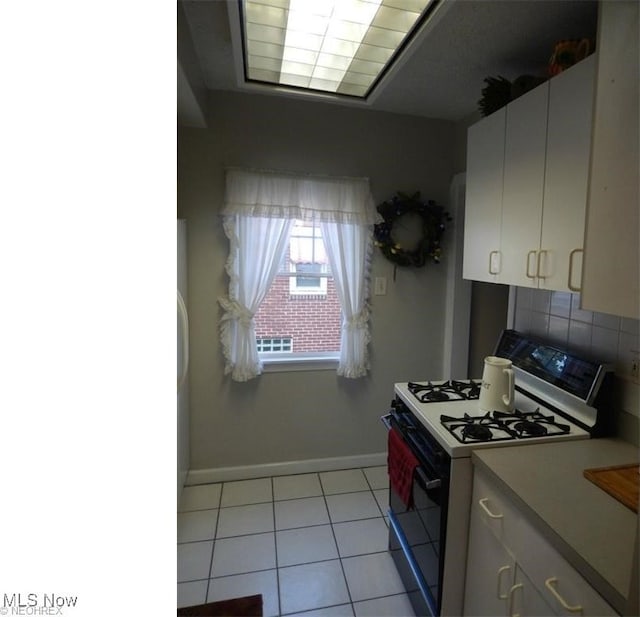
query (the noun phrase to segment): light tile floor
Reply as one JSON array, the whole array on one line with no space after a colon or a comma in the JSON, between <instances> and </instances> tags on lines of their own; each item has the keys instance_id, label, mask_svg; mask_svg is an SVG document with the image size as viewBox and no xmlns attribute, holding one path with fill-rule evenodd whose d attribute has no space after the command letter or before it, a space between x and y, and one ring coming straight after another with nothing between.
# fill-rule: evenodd
<instances>
[{"instance_id":1,"label":"light tile floor","mask_svg":"<svg viewBox=\"0 0 640 617\"><path fill-rule=\"evenodd\" d=\"M264 617L295 616L319 617L346 616L406 617L415 615L387 549L388 523L385 517L388 499L388 477L386 467L369 467L337 471L265 478L188 487L184 488L178 515L178 607L186 606L258 593L263 595Z\"/></svg>"}]
</instances>

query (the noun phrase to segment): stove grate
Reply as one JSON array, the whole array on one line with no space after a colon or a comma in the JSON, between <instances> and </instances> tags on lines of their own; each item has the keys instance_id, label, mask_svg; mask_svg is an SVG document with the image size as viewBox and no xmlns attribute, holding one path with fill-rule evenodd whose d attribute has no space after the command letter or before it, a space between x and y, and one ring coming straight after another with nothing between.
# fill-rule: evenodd
<instances>
[{"instance_id":1,"label":"stove grate","mask_svg":"<svg viewBox=\"0 0 640 617\"><path fill-rule=\"evenodd\" d=\"M545 416L538 410L531 412L523 412L519 410L509 413L497 411L489 412L482 416L471 416L466 413L461 417L453 417L441 414L440 421L457 440L462 443L473 443L525 439L546 436L563 435L570 432L570 426L556 422L554 416Z\"/></svg>"},{"instance_id":2,"label":"stove grate","mask_svg":"<svg viewBox=\"0 0 640 617\"><path fill-rule=\"evenodd\" d=\"M449 380L442 383L435 384L431 382L423 383L408 382L408 390L414 395L416 399L423 403L441 402L461 400L475 400L479 398L480 390L480 383L472 380L465 381L459 380Z\"/></svg>"}]
</instances>

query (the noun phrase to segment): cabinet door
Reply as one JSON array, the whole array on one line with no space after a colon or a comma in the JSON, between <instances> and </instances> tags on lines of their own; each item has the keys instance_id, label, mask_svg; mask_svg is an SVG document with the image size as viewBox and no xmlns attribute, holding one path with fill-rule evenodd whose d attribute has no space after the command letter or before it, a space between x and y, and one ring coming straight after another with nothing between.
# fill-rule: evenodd
<instances>
[{"instance_id":1,"label":"cabinet door","mask_svg":"<svg viewBox=\"0 0 640 617\"><path fill-rule=\"evenodd\" d=\"M517 522L513 511L491 486L487 483L482 475L477 472L474 475L474 485L470 518L464 609L464 615L485 615L494 616L507 615L509 592L514 583L515 560L508 546L512 544Z\"/></svg>"},{"instance_id":2,"label":"cabinet door","mask_svg":"<svg viewBox=\"0 0 640 617\"><path fill-rule=\"evenodd\" d=\"M468 131L465 221L463 264L463 278L488 282L497 282L500 268L500 243L503 179L505 122L507 109L503 108L470 127Z\"/></svg>"},{"instance_id":3,"label":"cabinet door","mask_svg":"<svg viewBox=\"0 0 640 617\"><path fill-rule=\"evenodd\" d=\"M512 556L485 524L479 515L474 504L470 526L464 606L464 615L490 616L494 617L507 615L509 592L514 582L515 562Z\"/></svg>"},{"instance_id":4,"label":"cabinet door","mask_svg":"<svg viewBox=\"0 0 640 617\"><path fill-rule=\"evenodd\" d=\"M581 299L583 308L638 319L640 315L640 261L638 252L640 220L639 195L639 98L638 79L640 51L638 33L640 25L638 1L600 2L597 70L590 182L585 244L584 268Z\"/></svg>"},{"instance_id":5,"label":"cabinet door","mask_svg":"<svg viewBox=\"0 0 640 617\"><path fill-rule=\"evenodd\" d=\"M501 240L502 268L499 282L528 287L537 287L538 250L540 246L545 164L547 108L549 86L547 82L509 104L507 108Z\"/></svg>"},{"instance_id":6,"label":"cabinet door","mask_svg":"<svg viewBox=\"0 0 640 617\"><path fill-rule=\"evenodd\" d=\"M566 291L580 291L591 140L595 54L550 80L546 159L539 280L539 288Z\"/></svg>"},{"instance_id":7,"label":"cabinet door","mask_svg":"<svg viewBox=\"0 0 640 617\"><path fill-rule=\"evenodd\" d=\"M508 606L508 612L509 616L519 615L521 617L549 617L558 614L545 600L519 565L516 565L515 582L509 593Z\"/></svg>"}]
</instances>

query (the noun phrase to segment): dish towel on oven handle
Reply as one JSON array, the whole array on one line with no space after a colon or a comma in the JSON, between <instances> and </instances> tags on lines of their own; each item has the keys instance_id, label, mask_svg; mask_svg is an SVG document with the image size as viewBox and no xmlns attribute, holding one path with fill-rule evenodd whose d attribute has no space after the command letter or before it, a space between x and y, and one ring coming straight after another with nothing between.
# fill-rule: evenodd
<instances>
[{"instance_id":1,"label":"dish towel on oven handle","mask_svg":"<svg viewBox=\"0 0 640 617\"><path fill-rule=\"evenodd\" d=\"M408 509L413 508L413 495L412 491L414 471L419 464L419 462L399 433L395 428L391 428L388 433L388 469L390 482L390 486L397 494Z\"/></svg>"}]
</instances>

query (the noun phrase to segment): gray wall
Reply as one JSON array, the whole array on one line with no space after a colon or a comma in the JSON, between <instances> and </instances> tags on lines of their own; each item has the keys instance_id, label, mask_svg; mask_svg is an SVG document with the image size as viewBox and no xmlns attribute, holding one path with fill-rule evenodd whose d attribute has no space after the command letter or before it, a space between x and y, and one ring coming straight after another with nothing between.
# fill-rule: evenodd
<instances>
[{"instance_id":1,"label":"gray wall","mask_svg":"<svg viewBox=\"0 0 640 617\"><path fill-rule=\"evenodd\" d=\"M386 450L386 433L379 421L392 397L394 381L441 377L446 262L416 270L399 269L393 282L393 266L376 252L371 275L388 277L387 295L372 297L371 375L358 381L338 378L333 371L267 373L247 383L235 383L223 375L223 362L218 333L219 308L216 299L227 292L228 281L224 269L228 248L219 216L224 186L224 166L246 166L312 173L369 177L376 204L400 191L421 191L422 196L446 204L455 164L455 132L452 123L259 95L213 92L209 102L209 129L180 128L178 139L178 217L187 219L189 243L189 300L191 324L191 470L376 453Z\"/></svg>"},{"instance_id":2,"label":"gray wall","mask_svg":"<svg viewBox=\"0 0 640 617\"><path fill-rule=\"evenodd\" d=\"M470 322L469 361L469 376L476 377L481 376L484 368L484 358L494 353L500 334L507 325L507 320L509 301L509 286L497 284L474 281L472 285L471 317Z\"/></svg>"}]
</instances>

